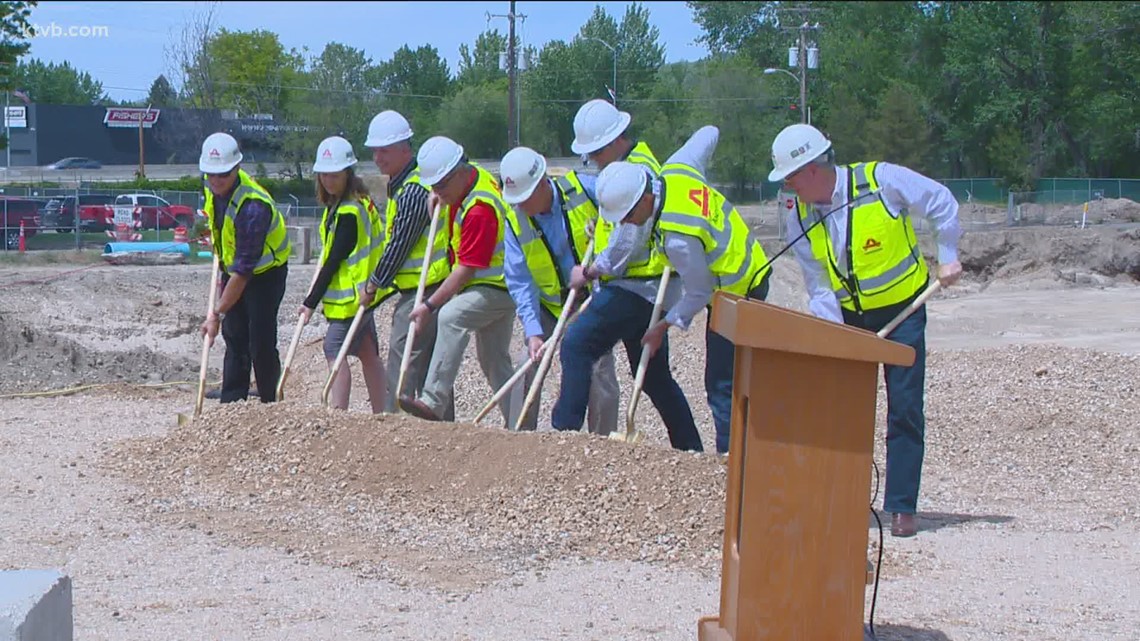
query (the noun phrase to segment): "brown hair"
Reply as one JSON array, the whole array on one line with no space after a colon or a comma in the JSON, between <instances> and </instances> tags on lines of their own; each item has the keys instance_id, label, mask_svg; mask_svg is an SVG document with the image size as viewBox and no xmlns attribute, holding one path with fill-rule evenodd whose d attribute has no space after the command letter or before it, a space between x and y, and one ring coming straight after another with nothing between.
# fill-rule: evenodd
<instances>
[{"instance_id":1,"label":"brown hair","mask_svg":"<svg viewBox=\"0 0 1140 641\"><path fill-rule=\"evenodd\" d=\"M364 197L370 197L370 193L362 178L356 175L353 166L345 169L347 176L345 193L338 199L325 190L320 181L319 174L314 174L316 200L325 207L330 207L338 203L353 200L359 200Z\"/></svg>"}]
</instances>

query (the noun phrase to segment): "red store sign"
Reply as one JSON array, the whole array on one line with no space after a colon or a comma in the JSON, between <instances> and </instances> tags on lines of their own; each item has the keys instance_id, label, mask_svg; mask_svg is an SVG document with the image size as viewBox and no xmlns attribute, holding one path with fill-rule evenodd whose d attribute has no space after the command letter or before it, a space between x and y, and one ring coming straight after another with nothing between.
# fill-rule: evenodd
<instances>
[{"instance_id":1,"label":"red store sign","mask_svg":"<svg viewBox=\"0 0 1140 641\"><path fill-rule=\"evenodd\" d=\"M104 120L104 124L109 127L130 127L137 128L141 118L144 128L149 128L156 124L160 113L160 109L130 108L111 108L107 108Z\"/></svg>"}]
</instances>

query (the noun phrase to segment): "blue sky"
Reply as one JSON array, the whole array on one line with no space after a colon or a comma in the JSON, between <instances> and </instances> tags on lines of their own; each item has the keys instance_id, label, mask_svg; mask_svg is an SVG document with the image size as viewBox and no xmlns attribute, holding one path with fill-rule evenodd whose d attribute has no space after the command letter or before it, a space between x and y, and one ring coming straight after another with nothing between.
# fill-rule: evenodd
<instances>
[{"instance_id":1,"label":"blue sky","mask_svg":"<svg viewBox=\"0 0 1140 641\"><path fill-rule=\"evenodd\" d=\"M490 26L506 34L506 18L492 18L489 26L485 14L507 14L508 1L485 2L221 2L216 23L232 30L266 29L277 33L286 48L308 47L315 56L332 40L361 49L376 63L387 59L402 45L433 44L456 73L461 43L473 44L476 36ZM179 39L183 25L206 5L198 2L42 2L32 11L31 22L50 35L31 38L31 48L26 57L57 63L66 61L102 82L108 95L117 101L143 98L154 79L163 72L171 78L171 67L164 50ZM524 44L540 47L549 40L570 40L599 4L619 22L629 2L518 2L515 11L528 17L518 25ZM649 10L651 22L658 28L668 62L699 59L707 54L707 49L695 41L702 34L685 2L641 2Z\"/></svg>"}]
</instances>

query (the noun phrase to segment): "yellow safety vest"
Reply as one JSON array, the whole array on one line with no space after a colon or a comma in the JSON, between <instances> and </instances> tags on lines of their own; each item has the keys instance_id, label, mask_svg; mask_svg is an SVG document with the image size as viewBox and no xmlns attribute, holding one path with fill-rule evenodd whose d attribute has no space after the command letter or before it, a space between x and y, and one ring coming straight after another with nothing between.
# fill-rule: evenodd
<instances>
[{"instance_id":1,"label":"yellow safety vest","mask_svg":"<svg viewBox=\"0 0 1140 641\"><path fill-rule=\"evenodd\" d=\"M901 303L911 298L926 286L928 279L928 267L919 247L911 219L905 215L892 215L877 192L879 186L873 174L878 162L844 165L837 179L848 179L849 199L857 204L848 207L847 271L853 278L844 277L839 270L824 221L807 232L813 256L826 266L832 288L842 307L851 311L877 309ZM807 229L820 214L796 199L801 229Z\"/></svg>"},{"instance_id":2,"label":"yellow safety vest","mask_svg":"<svg viewBox=\"0 0 1140 641\"><path fill-rule=\"evenodd\" d=\"M340 203L330 221L330 207L325 208L320 224L319 231L323 247L320 259L321 266L325 263L333 244L338 217L348 215L356 220L356 245L349 257L340 264L334 274L322 299L323 310L326 317L332 321L353 318L359 306L359 288L365 284L378 265L384 243L380 213L371 199L365 196L359 201L352 200ZM383 298L378 294L373 300L371 307L375 307Z\"/></svg>"},{"instance_id":3,"label":"yellow safety vest","mask_svg":"<svg viewBox=\"0 0 1140 641\"><path fill-rule=\"evenodd\" d=\"M488 267L477 270L471 280L464 286L464 290L475 285L489 285L506 290L504 270L505 229L510 209L503 201L498 183L486 169L472 165L477 174L475 182L470 191L459 206L460 212L456 215L450 235L451 251L456 258L459 253L462 226L468 211L479 202L489 205L495 213L498 223L495 249Z\"/></svg>"},{"instance_id":4,"label":"yellow safety vest","mask_svg":"<svg viewBox=\"0 0 1140 641\"><path fill-rule=\"evenodd\" d=\"M539 290L540 303L555 317L560 317L565 299L564 293L569 281L569 274L560 274L558 264L541 229L526 215L514 209L508 220L522 250L529 271ZM588 197L575 171L570 171L565 176L554 178L555 191L554 195L561 203L562 217L570 236L570 245L576 264L581 264L589 243L586 233L587 223L598 218L597 205Z\"/></svg>"},{"instance_id":5,"label":"yellow safety vest","mask_svg":"<svg viewBox=\"0 0 1140 641\"><path fill-rule=\"evenodd\" d=\"M243 170L238 169L238 183L226 207L220 231L216 226L215 207L214 197L208 186L204 187L205 199L204 209L209 216L209 221L213 251L217 255L220 247L219 261L223 267L230 267L235 259L236 247L236 234L234 220L242 205L250 199L263 201L271 209L271 223L265 239L262 254L253 271L254 275L260 274L270 269L287 263L291 252L291 247L284 219L270 194Z\"/></svg>"},{"instance_id":6,"label":"yellow safety vest","mask_svg":"<svg viewBox=\"0 0 1140 641\"><path fill-rule=\"evenodd\" d=\"M695 168L682 163L670 163L663 167L660 176L663 183L662 206L655 235L661 244L663 233L670 232L690 236L702 241L709 270L718 281L714 289L746 297L772 271L764 250L734 205L717 190L709 185L702 174Z\"/></svg>"},{"instance_id":7,"label":"yellow safety vest","mask_svg":"<svg viewBox=\"0 0 1140 641\"><path fill-rule=\"evenodd\" d=\"M431 249L425 287L431 287L445 280L450 272L450 264L448 260L449 235L447 221L447 208L443 207L437 224L436 233ZM430 224L414 245L405 261L398 269L393 281L394 289L403 291L416 290L419 284L424 260L428 253L428 236ZM422 184L418 165L407 176L386 203L384 245L381 251L386 251L391 241L397 214L397 202L404 191L410 184L419 184L429 191L431 190ZM379 291L376 298L381 298Z\"/></svg>"},{"instance_id":8,"label":"yellow safety vest","mask_svg":"<svg viewBox=\"0 0 1140 641\"><path fill-rule=\"evenodd\" d=\"M602 275L601 280L606 282L618 279L658 279L664 272L667 261L664 256L658 253L651 238L645 247L637 248L627 263L626 271L620 276ZM641 165L652 171L652 176L659 176L662 167L646 143L640 141L630 150L624 161ZM609 238L617 226L602 219L600 215L596 218L595 231L595 255L600 255L608 245Z\"/></svg>"}]
</instances>

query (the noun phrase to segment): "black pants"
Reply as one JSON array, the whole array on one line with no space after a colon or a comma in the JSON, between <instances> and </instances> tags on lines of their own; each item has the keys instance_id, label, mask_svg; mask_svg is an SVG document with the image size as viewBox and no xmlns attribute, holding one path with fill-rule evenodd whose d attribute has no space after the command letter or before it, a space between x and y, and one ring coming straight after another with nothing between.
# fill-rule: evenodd
<instances>
[{"instance_id":1,"label":"black pants","mask_svg":"<svg viewBox=\"0 0 1140 641\"><path fill-rule=\"evenodd\" d=\"M220 402L228 403L247 399L249 394L251 367L256 375L257 391L262 403L275 402L275 392L281 369L281 361L278 349L278 313L285 291L288 265L285 264L254 276L248 281L240 299L225 315L222 322L221 332L226 344ZM223 274L223 282L228 282L229 276Z\"/></svg>"}]
</instances>

